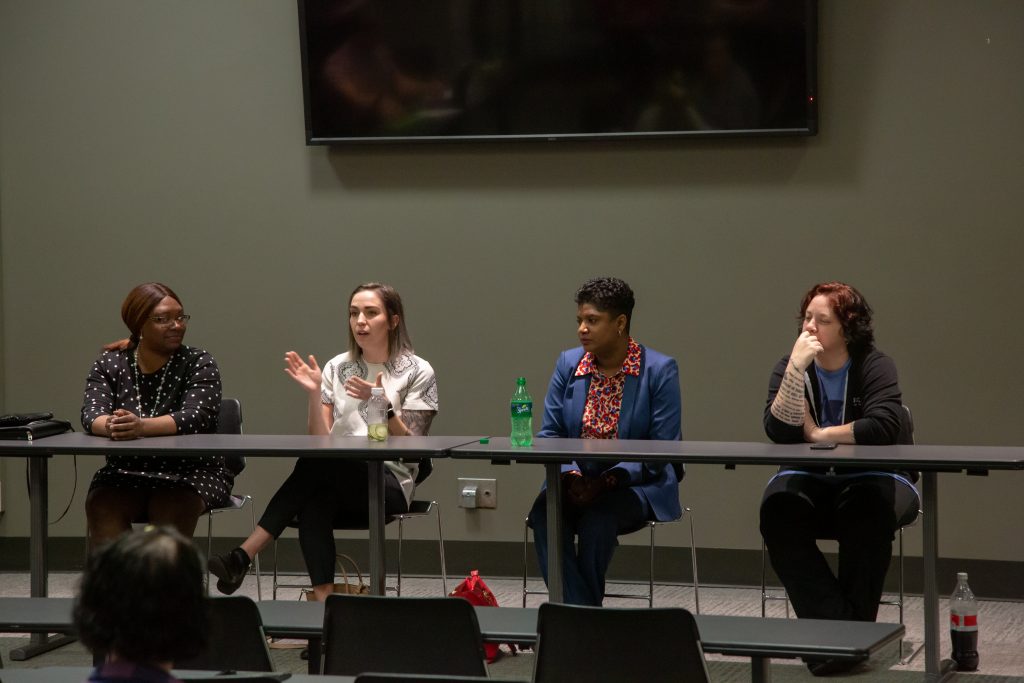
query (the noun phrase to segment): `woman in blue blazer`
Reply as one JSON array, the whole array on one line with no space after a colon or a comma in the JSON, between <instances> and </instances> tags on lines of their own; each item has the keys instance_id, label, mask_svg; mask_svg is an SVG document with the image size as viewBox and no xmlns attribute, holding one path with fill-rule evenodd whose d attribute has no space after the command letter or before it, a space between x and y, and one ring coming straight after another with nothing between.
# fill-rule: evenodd
<instances>
[{"instance_id":1,"label":"woman in blue blazer","mask_svg":"<svg viewBox=\"0 0 1024 683\"><path fill-rule=\"evenodd\" d=\"M585 282L576 293L578 332L581 346L561 353L545 397L543 425L538 437L681 440L681 401L676 360L636 343L629 334L634 295L627 283L614 278L597 278ZM618 535L637 531L649 520L668 521L681 517L677 485L683 474L682 466L625 461L610 466L607 462L577 461L562 466L562 484L564 488L564 599L569 604L602 605L605 589L605 574L615 549ZM529 514L541 570L547 582L546 491L542 490Z\"/></svg>"}]
</instances>

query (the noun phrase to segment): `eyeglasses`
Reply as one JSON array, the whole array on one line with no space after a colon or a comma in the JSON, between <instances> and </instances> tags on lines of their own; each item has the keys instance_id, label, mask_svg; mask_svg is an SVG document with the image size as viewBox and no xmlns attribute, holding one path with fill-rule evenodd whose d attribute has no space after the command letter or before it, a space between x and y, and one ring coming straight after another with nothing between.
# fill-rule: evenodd
<instances>
[{"instance_id":1,"label":"eyeglasses","mask_svg":"<svg viewBox=\"0 0 1024 683\"><path fill-rule=\"evenodd\" d=\"M162 327L168 327L175 323L185 326L187 324L191 317L190 315L181 315L176 317L164 316L150 316L149 320L150 320L155 324Z\"/></svg>"}]
</instances>

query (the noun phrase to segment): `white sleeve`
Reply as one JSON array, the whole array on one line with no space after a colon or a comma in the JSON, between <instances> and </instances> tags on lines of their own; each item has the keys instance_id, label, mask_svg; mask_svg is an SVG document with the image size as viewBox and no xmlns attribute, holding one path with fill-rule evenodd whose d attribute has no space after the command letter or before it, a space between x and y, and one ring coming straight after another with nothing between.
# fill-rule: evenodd
<instances>
[{"instance_id":1,"label":"white sleeve","mask_svg":"<svg viewBox=\"0 0 1024 683\"><path fill-rule=\"evenodd\" d=\"M336 367L335 360L333 357L322 369L321 390L321 402L325 405L334 405L335 395L334 384L336 377Z\"/></svg>"},{"instance_id":2,"label":"white sleeve","mask_svg":"<svg viewBox=\"0 0 1024 683\"><path fill-rule=\"evenodd\" d=\"M433 369L425 360L418 358L417 366L411 375L401 403L401 410L419 410L438 411L438 401L437 384Z\"/></svg>"}]
</instances>

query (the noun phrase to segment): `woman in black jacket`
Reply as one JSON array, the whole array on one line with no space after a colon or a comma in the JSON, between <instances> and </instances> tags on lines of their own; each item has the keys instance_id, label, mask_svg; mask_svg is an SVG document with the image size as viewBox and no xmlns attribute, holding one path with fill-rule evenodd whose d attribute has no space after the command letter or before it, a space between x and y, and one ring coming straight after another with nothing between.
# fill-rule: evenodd
<instances>
[{"instance_id":1,"label":"woman in black jacket","mask_svg":"<svg viewBox=\"0 0 1024 683\"><path fill-rule=\"evenodd\" d=\"M773 567L785 586L798 617L875 621L896 530L916 518L920 499L909 474L858 468L783 468L770 480L761 503L760 526ZM842 282L816 284L805 294L800 310L801 330L790 354L779 361L772 374L764 415L765 432L774 443L829 442L864 445L910 443L910 434L900 435L904 410L894 362L874 346L870 306L856 289ZM833 538L839 541L838 576L833 574L815 541L820 538Z\"/></svg>"}]
</instances>

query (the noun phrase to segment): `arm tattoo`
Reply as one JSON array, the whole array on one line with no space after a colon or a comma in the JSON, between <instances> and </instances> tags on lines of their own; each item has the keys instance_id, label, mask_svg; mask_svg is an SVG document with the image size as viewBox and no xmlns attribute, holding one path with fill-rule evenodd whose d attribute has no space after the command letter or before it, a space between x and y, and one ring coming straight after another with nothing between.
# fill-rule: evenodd
<instances>
[{"instance_id":1,"label":"arm tattoo","mask_svg":"<svg viewBox=\"0 0 1024 683\"><path fill-rule=\"evenodd\" d=\"M771 406L771 412L776 418L789 425L802 425L804 420L805 404L803 377L786 367L783 378L775 398Z\"/></svg>"},{"instance_id":2,"label":"arm tattoo","mask_svg":"<svg viewBox=\"0 0 1024 683\"><path fill-rule=\"evenodd\" d=\"M401 415L401 420L406 427L410 435L421 436L427 436L436 411L430 410L404 410Z\"/></svg>"}]
</instances>

